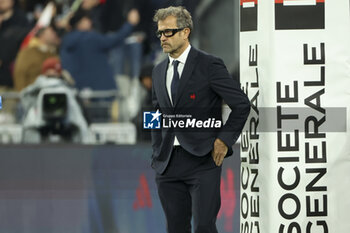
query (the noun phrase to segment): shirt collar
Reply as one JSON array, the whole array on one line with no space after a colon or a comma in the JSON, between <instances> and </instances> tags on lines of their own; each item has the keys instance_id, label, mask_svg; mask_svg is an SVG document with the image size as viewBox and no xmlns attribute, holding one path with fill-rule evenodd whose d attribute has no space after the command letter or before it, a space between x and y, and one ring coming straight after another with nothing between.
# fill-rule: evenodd
<instances>
[{"instance_id":1,"label":"shirt collar","mask_svg":"<svg viewBox=\"0 0 350 233\"><path fill-rule=\"evenodd\" d=\"M168 54L169 60L169 64L173 64L171 63L175 60L178 60L180 63L185 64L186 61L191 48L191 45L188 45L186 49L184 51L179 57L175 59L173 58L169 55Z\"/></svg>"}]
</instances>

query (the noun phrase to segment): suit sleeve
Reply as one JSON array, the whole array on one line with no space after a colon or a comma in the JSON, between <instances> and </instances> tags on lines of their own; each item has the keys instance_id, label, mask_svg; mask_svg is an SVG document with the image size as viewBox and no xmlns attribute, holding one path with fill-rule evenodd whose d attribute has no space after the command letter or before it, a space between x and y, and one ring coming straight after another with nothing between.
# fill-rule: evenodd
<instances>
[{"instance_id":1,"label":"suit sleeve","mask_svg":"<svg viewBox=\"0 0 350 233\"><path fill-rule=\"evenodd\" d=\"M209 80L212 90L220 96L230 108L231 112L225 124L221 129L218 135L218 137L228 146L229 150L239 137L249 114L250 110L250 103L248 98L245 94L241 89L239 83L230 76L222 60L218 58L213 57L211 62L209 66L210 76L210 80Z\"/></svg>"},{"instance_id":2,"label":"suit sleeve","mask_svg":"<svg viewBox=\"0 0 350 233\"><path fill-rule=\"evenodd\" d=\"M161 129L152 129L151 134L152 142L153 154L155 153L155 149L156 150L161 147L160 146L162 141ZM156 94L155 89L155 80L153 79L154 75L152 75L152 103L154 110L160 109L160 108Z\"/></svg>"},{"instance_id":3,"label":"suit sleeve","mask_svg":"<svg viewBox=\"0 0 350 233\"><path fill-rule=\"evenodd\" d=\"M107 50L117 46L118 45L122 44L125 38L130 35L133 30L133 26L131 24L127 23L125 23L118 31L110 33L105 35L100 34L99 33L97 38L98 42L97 44L99 45L101 49L107 49Z\"/></svg>"}]
</instances>

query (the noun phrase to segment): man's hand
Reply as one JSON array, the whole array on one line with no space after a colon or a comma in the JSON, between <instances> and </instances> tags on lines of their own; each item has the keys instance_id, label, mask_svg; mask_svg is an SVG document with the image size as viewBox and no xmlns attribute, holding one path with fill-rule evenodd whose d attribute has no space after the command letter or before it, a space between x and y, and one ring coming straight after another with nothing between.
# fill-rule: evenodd
<instances>
[{"instance_id":1,"label":"man's hand","mask_svg":"<svg viewBox=\"0 0 350 233\"><path fill-rule=\"evenodd\" d=\"M134 9L131 9L128 13L127 20L128 22L134 26L135 26L139 23L140 19L140 16L138 10Z\"/></svg>"},{"instance_id":2,"label":"man's hand","mask_svg":"<svg viewBox=\"0 0 350 233\"><path fill-rule=\"evenodd\" d=\"M214 143L214 150L213 148L212 155L213 159L217 166L221 166L223 162L225 155L227 154L228 148L224 142L221 139L217 138Z\"/></svg>"}]
</instances>

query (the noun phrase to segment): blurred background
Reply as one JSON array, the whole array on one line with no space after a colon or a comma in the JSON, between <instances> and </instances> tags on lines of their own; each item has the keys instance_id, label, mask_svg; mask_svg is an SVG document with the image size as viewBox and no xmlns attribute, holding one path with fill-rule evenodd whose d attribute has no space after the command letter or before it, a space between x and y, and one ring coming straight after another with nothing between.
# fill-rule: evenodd
<instances>
[{"instance_id":1,"label":"blurred background","mask_svg":"<svg viewBox=\"0 0 350 233\"><path fill-rule=\"evenodd\" d=\"M155 189L154 175L149 165L151 155L150 132L143 129L143 112L151 110L151 75L154 65L166 58L155 35L156 26L152 19L155 10L169 6L184 6L192 13L194 28L191 37L191 45L222 58L232 76L239 80L239 1L233 0L60 0L53 1L40 0L0 0L0 94L1 98L0 123L0 232L63 232L95 232L150 233L165 232L165 221ZM226 160L222 181L223 207L219 216L219 232L239 232L239 147L235 146L235 156Z\"/></svg>"},{"instance_id":2,"label":"blurred background","mask_svg":"<svg viewBox=\"0 0 350 233\"><path fill-rule=\"evenodd\" d=\"M2 98L2 108L0 112L0 143L79 142L93 144L115 143L120 144L134 144L141 141L149 141L149 135L147 131L142 130L142 112L151 107L151 74L153 66L165 58L155 34L156 26L152 19L156 9L173 5L184 5L193 15L194 27L191 37L191 45L222 58L231 74L237 79L239 66L238 61L239 2L231 0L134 0L130 1L116 0L58 0L51 2L44 0L0 0L0 94ZM124 29L134 15L135 10L139 18L130 31Z\"/></svg>"}]
</instances>

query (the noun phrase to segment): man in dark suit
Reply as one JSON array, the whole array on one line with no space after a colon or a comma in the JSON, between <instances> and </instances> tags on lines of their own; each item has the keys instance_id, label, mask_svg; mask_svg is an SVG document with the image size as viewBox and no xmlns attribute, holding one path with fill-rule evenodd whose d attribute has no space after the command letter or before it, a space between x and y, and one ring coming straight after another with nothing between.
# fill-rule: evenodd
<instances>
[{"instance_id":1,"label":"man in dark suit","mask_svg":"<svg viewBox=\"0 0 350 233\"><path fill-rule=\"evenodd\" d=\"M232 154L232 146L238 138L244 125L250 110L250 104L248 98L241 90L239 85L229 74L222 60L191 47L189 38L193 25L190 13L184 7L170 7L157 10L153 20L158 24L157 35L160 41L164 53L168 53L169 57L154 68L152 76L153 81L152 100L154 107L163 114L163 120L168 125L160 129L153 129L152 134L152 144L153 148L152 167L157 171L156 178L160 200L166 216L168 233L191 233L191 219L193 215L194 228L196 233L217 233L216 224L216 219L220 206L220 187L221 167L224 157ZM225 125L221 124L222 105L223 99L232 110ZM168 122L179 122L176 127Z\"/></svg>"}]
</instances>

